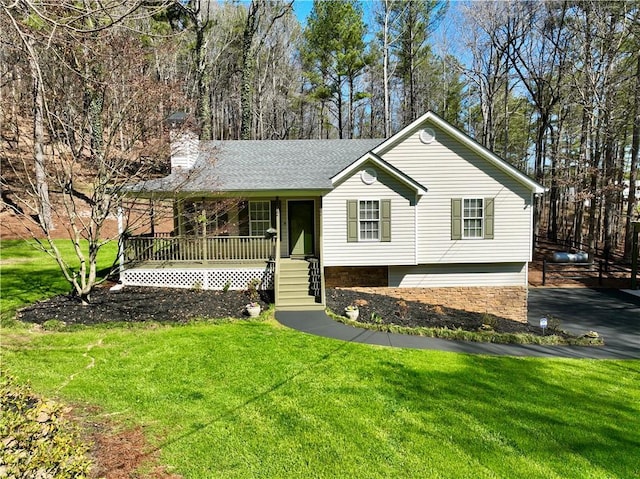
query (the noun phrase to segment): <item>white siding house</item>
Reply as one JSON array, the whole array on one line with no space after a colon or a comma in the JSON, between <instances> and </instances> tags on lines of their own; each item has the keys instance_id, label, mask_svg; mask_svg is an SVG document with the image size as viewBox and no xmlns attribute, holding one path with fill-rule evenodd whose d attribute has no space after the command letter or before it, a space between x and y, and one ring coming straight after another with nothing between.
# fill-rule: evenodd
<instances>
[{"instance_id":1,"label":"white siding house","mask_svg":"<svg viewBox=\"0 0 640 479\"><path fill-rule=\"evenodd\" d=\"M531 260L533 196L544 189L432 113L428 113L396 135L387 140L335 177L334 189L324 196L324 266L388 266L388 286L411 287L476 286L527 286L527 263ZM346 234L347 220L346 204L348 200L384 199L391 199L391 241L366 241L350 242Z\"/></svg>"},{"instance_id":2,"label":"white siding house","mask_svg":"<svg viewBox=\"0 0 640 479\"><path fill-rule=\"evenodd\" d=\"M138 263L122 276L143 283L148 275L157 284L167 269L166 278L174 278L179 268L183 287L189 287L195 266L207 272L206 288L220 289L229 283L228 271L261 270L267 261L269 285L275 289L276 307L302 307L309 290L314 292L316 304L323 305L325 279L333 286L357 286L397 288L520 288L526 304L527 266L531 258L534 195L544 193L544 188L430 111L390 138L377 140L290 140L202 142L187 136L176 136L171 176L132 186L129 194L151 198L177 198L175 229L156 238L153 234L129 239ZM196 238L201 227L189 229L189 221L180 216L187 211L199 213L198 220L206 222L213 203L223 197L243 200L229 215L216 215L215 226L223 235ZM309 263L310 283L303 281L305 261Z\"/></svg>"}]
</instances>

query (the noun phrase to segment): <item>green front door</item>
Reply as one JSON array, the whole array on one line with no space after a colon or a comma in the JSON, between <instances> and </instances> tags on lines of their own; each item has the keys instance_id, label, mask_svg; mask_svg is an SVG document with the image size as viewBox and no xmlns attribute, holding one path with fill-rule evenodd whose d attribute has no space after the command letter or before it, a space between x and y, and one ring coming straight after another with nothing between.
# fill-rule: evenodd
<instances>
[{"instance_id":1,"label":"green front door","mask_svg":"<svg viewBox=\"0 0 640 479\"><path fill-rule=\"evenodd\" d=\"M289 201L288 206L289 240L289 251L291 256L306 256L314 254L314 200L307 201Z\"/></svg>"}]
</instances>

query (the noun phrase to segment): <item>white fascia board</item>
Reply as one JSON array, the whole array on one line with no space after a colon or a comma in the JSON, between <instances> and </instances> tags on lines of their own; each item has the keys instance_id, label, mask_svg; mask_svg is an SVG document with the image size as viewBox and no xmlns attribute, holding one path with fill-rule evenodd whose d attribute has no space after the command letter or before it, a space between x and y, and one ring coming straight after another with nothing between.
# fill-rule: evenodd
<instances>
[{"instance_id":1,"label":"white fascia board","mask_svg":"<svg viewBox=\"0 0 640 479\"><path fill-rule=\"evenodd\" d=\"M364 155L330 179L335 187L335 185L351 175L360 167L367 162L373 163L383 171L399 180L414 190L418 196L424 196L427 192L427 188L423 186L401 171L397 169L373 153L369 152Z\"/></svg>"},{"instance_id":2,"label":"white fascia board","mask_svg":"<svg viewBox=\"0 0 640 479\"><path fill-rule=\"evenodd\" d=\"M544 194L548 189L544 187L505 161L460 130L447 122L431 111L429 111L423 115L397 133L392 136L372 150L372 154L379 155L385 151L402 139L420 127L424 122L429 121L436 125L473 151L507 174L520 182L532 190L536 194Z\"/></svg>"}]
</instances>

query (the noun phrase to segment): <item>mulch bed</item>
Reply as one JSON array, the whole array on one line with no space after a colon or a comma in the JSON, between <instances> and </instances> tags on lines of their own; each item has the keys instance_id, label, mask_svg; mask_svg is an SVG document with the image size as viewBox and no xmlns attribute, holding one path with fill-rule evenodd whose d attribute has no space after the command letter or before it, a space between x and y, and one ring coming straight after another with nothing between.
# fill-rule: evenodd
<instances>
[{"instance_id":1,"label":"mulch bed","mask_svg":"<svg viewBox=\"0 0 640 479\"><path fill-rule=\"evenodd\" d=\"M470 331L478 331L487 320L487 315L417 302L405 301L401 304L398 299L393 297L338 288L327 290L327 307L338 315L344 315L345 306L357 304L359 311L358 322L372 324L395 325L412 328L419 327L459 329ZM493 330L498 333L528 333L538 335L543 335L541 329L527 324L491 315Z\"/></svg>"},{"instance_id":2,"label":"mulch bed","mask_svg":"<svg viewBox=\"0 0 640 479\"><path fill-rule=\"evenodd\" d=\"M57 296L21 309L18 313L18 319L27 322L41 324L50 320L63 321L68 324L82 324L86 325L119 322L161 322L184 323L197 318L246 318L245 305L250 302L244 291L217 291L167 288L126 287L118 291L111 291L106 287L99 287L92 292L89 305L82 305L77 297L66 295ZM263 308L268 307L268 303L261 299L260 303Z\"/></svg>"},{"instance_id":3,"label":"mulch bed","mask_svg":"<svg viewBox=\"0 0 640 479\"><path fill-rule=\"evenodd\" d=\"M27 322L41 324L50 320L62 321L68 324L81 324L85 325L120 322L160 322L183 323L199 318L247 318L245 307L249 300L244 291L219 291L184 289L139 287L126 287L118 291L110 291L108 287L99 287L92 293L90 305L83 306L75 296L63 295L33 304L19 311L18 319ZM390 324L407 327L459 328L471 331L478 331L487 319L486 315L416 302L405 301L406 306L399 305L398 299L382 295L358 292L352 290L329 288L327 292L327 307L342 316L345 307L354 303L359 305L360 314L358 321L365 323ZM493 317L492 325L494 330L501 333L522 333L541 334L541 330L536 327L499 317ZM263 309L267 308L270 298L264 297L260 302Z\"/></svg>"}]
</instances>

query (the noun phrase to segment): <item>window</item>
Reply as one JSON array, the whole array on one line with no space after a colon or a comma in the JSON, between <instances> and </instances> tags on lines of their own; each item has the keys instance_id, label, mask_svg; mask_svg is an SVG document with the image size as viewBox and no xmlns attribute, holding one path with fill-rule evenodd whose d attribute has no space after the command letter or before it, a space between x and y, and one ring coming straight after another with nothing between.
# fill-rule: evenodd
<instances>
[{"instance_id":1,"label":"window","mask_svg":"<svg viewBox=\"0 0 640 479\"><path fill-rule=\"evenodd\" d=\"M377 200L359 200L359 241L378 241L380 238L380 202Z\"/></svg>"},{"instance_id":2,"label":"window","mask_svg":"<svg viewBox=\"0 0 640 479\"><path fill-rule=\"evenodd\" d=\"M391 199L382 199L380 200L347 200L346 208L347 212L347 242L391 242Z\"/></svg>"},{"instance_id":3,"label":"window","mask_svg":"<svg viewBox=\"0 0 640 479\"><path fill-rule=\"evenodd\" d=\"M463 238L483 238L484 213L484 204L483 199L464 199L463 208Z\"/></svg>"},{"instance_id":4,"label":"window","mask_svg":"<svg viewBox=\"0 0 640 479\"><path fill-rule=\"evenodd\" d=\"M494 239L494 198L471 198L467 199L455 198L451 198L451 240L472 239Z\"/></svg>"},{"instance_id":5,"label":"window","mask_svg":"<svg viewBox=\"0 0 640 479\"><path fill-rule=\"evenodd\" d=\"M271 206L270 201L249 201L249 216L250 236L264 236L271 225Z\"/></svg>"}]
</instances>

